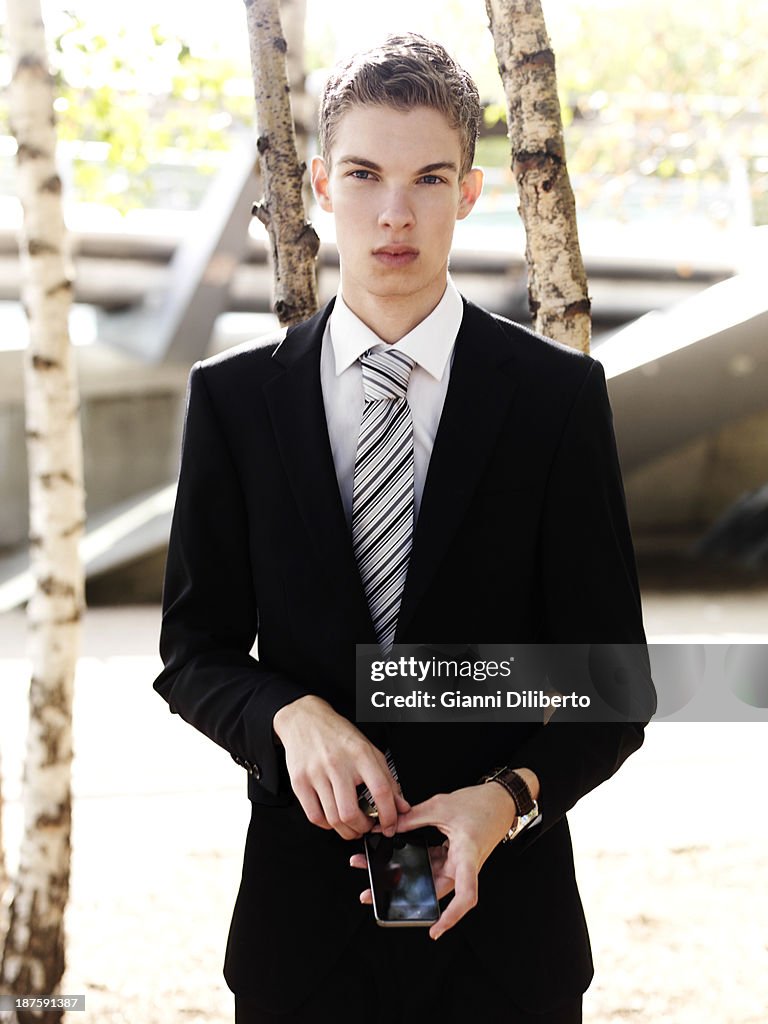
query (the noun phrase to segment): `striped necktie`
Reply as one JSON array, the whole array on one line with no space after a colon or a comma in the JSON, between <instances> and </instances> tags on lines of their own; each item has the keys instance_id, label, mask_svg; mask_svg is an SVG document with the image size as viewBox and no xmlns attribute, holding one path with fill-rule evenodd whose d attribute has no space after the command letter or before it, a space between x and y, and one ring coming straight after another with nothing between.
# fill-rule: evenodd
<instances>
[{"instance_id":1,"label":"striped necktie","mask_svg":"<svg viewBox=\"0 0 768 1024\"><path fill-rule=\"evenodd\" d=\"M389 348L368 351L360 357L365 398L354 470L352 521L353 547L379 644L385 654L392 648L411 548L413 527L413 426L406 395L409 376L415 362L401 351Z\"/></svg>"}]
</instances>

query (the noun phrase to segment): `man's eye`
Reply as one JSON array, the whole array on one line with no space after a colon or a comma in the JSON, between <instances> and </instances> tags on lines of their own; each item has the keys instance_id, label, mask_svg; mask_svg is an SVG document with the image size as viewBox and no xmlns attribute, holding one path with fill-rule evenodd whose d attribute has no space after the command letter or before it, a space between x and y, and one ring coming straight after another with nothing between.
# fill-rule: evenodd
<instances>
[{"instance_id":1,"label":"man's eye","mask_svg":"<svg viewBox=\"0 0 768 1024\"><path fill-rule=\"evenodd\" d=\"M441 183L443 179L438 176L429 174L422 176L421 181L427 184L437 184Z\"/></svg>"},{"instance_id":2,"label":"man's eye","mask_svg":"<svg viewBox=\"0 0 768 1024\"><path fill-rule=\"evenodd\" d=\"M371 171L362 169L358 169L351 172L351 176L360 180L367 180L371 175Z\"/></svg>"}]
</instances>

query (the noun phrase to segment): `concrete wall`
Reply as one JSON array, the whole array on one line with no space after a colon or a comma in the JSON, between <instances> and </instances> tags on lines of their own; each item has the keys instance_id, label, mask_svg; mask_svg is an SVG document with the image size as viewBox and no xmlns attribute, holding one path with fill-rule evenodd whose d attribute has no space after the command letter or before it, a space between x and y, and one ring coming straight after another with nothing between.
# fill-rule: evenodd
<instances>
[{"instance_id":1,"label":"concrete wall","mask_svg":"<svg viewBox=\"0 0 768 1024\"><path fill-rule=\"evenodd\" d=\"M0 406L0 549L20 544L27 537L27 521L28 493L24 431L24 410L17 404Z\"/></svg>"},{"instance_id":2,"label":"concrete wall","mask_svg":"<svg viewBox=\"0 0 768 1024\"><path fill-rule=\"evenodd\" d=\"M98 396L83 399L81 407L87 514L98 512L139 493L172 481L177 476L184 394L170 391L141 394ZM0 471L0 548L9 548L25 543L28 531L27 468L24 434L23 411L20 406L0 407L0 444L3 450Z\"/></svg>"},{"instance_id":3,"label":"concrete wall","mask_svg":"<svg viewBox=\"0 0 768 1024\"><path fill-rule=\"evenodd\" d=\"M692 539L701 534L742 495L768 483L768 412L762 412L735 422L709 437L701 438L625 476L625 485L633 532L643 545L663 547L667 538Z\"/></svg>"},{"instance_id":4,"label":"concrete wall","mask_svg":"<svg viewBox=\"0 0 768 1024\"><path fill-rule=\"evenodd\" d=\"M80 387L87 513L92 514L149 489L174 481L177 474L187 374L186 368L148 366L120 353L94 346L75 348ZM0 351L0 550L25 545L28 529L28 495L21 351Z\"/></svg>"}]
</instances>

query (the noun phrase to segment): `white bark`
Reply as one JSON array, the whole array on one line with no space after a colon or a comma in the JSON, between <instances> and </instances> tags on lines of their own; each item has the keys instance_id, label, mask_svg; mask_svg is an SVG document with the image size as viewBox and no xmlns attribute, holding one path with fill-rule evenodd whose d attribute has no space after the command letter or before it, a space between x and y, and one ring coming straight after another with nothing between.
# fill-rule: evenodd
<instances>
[{"instance_id":1,"label":"white bark","mask_svg":"<svg viewBox=\"0 0 768 1024\"><path fill-rule=\"evenodd\" d=\"M24 828L3 962L3 983L12 993L55 994L64 970L64 916L69 890L71 817L72 695L84 598L83 572L78 547L85 519L78 390L68 332L68 315L72 300L73 276L61 203L61 183L55 164L56 135L53 107L53 81L49 71L40 0L7 0L7 34L11 56L10 120L18 144L17 185L24 216L19 248L22 272L22 299L29 321L30 339L24 362L27 446L29 470L31 567L37 586L28 607L32 669L29 725L23 779ZM19 1024L43 1019L49 1024L62 1019L59 1013L18 1012Z\"/></svg>"},{"instance_id":2,"label":"white bark","mask_svg":"<svg viewBox=\"0 0 768 1024\"><path fill-rule=\"evenodd\" d=\"M521 215L525 226L529 287L529 302L536 331L586 352L589 348L591 320L587 283L578 240L575 204L567 170L553 54L539 0L485 0L498 63L505 90L513 169L519 189Z\"/></svg>"},{"instance_id":3,"label":"white bark","mask_svg":"<svg viewBox=\"0 0 768 1024\"><path fill-rule=\"evenodd\" d=\"M273 307L282 325L295 324L314 314L318 306L316 263L319 241L314 230L307 220L302 197L302 167L297 157L286 67L286 44L280 20L279 0L245 0L259 131L258 148L266 198L253 211L269 231L273 269Z\"/></svg>"}]
</instances>

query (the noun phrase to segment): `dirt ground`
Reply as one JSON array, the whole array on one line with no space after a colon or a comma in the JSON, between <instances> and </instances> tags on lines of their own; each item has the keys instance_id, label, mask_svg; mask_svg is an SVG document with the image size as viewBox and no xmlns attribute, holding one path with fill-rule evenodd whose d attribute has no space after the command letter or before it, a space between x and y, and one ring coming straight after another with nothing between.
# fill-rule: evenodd
<instances>
[{"instance_id":1,"label":"dirt ground","mask_svg":"<svg viewBox=\"0 0 768 1024\"><path fill-rule=\"evenodd\" d=\"M232 1022L233 1000L220 974L230 915L237 889L248 813L244 774L223 752L171 714L150 686L160 664L155 651L160 610L153 606L89 611L76 690L76 744L72 890L68 918L68 968L62 992L86 994L86 1012L67 1014L68 1024L204 1024ZM597 975L585 999L585 1022L594 1024L766 1024L768 1020L768 827L765 820L768 748L765 723L658 723L649 726L645 745L610 782L585 798L570 816L578 877L592 938ZM750 635L752 642L768 642L768 590L741 595L645 594L648 634ZM23 745L26 675L23 616L10 614L0 619L0 671L3 680L0 731L4 765L6 854L13 870L20 829L19 772Z\"/></svg>"}]
</instances>

